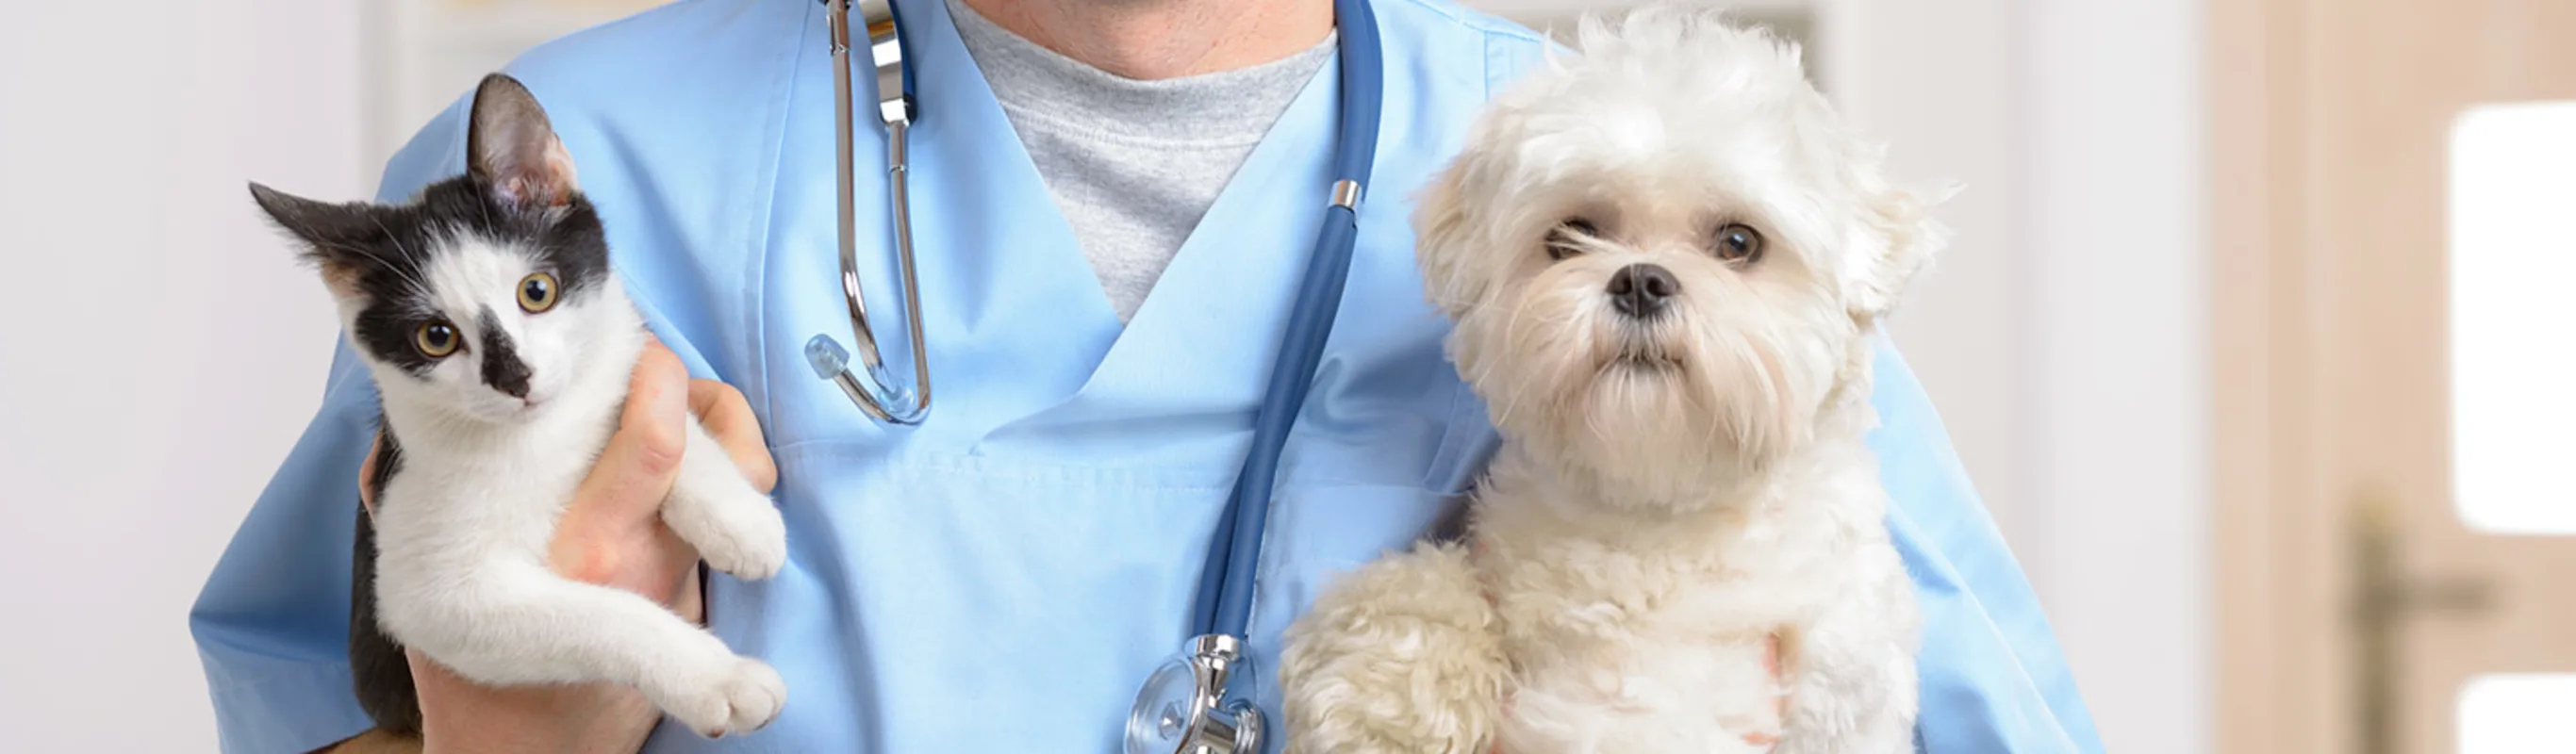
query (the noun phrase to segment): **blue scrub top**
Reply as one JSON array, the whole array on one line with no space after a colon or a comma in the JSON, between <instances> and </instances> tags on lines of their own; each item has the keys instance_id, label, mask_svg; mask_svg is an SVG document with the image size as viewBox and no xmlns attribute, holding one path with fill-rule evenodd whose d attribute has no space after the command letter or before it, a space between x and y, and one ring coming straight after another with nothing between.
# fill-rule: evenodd
<instances>
[{"instance_id":1,"label":"blue scrub top","mask_svg":"<svg viewBox=\"0 0 2576 754\"><path fill-rule=\"evenodd\" d=\"M761 419L782 474L776 498L789 523L791 560L776 578L749 584L718 575L708 583L710 627L737 649L777 665L791 691L779 721L754 736L709 742L666 724L648 751L936 753L973 748L1039 752L1113 752L1137 684L1187 636L1191 601L1325 197L1338 63L1327 64L1233 178L1130 323L1122 326L938 0L900 0L921 94L912 175L924 312L940 400L925 426L902 430L873 423L801 362L800 344L815 333L847 334L837 277L831 76L821 7L810 0L687 0L538 47L509 68L543 100L606 224L616 263L652 327L697 374L737 385ZM1437 0L1377 0L1387 68L1384 125L1346 296L1307 407L1287 448L1261 564L1252 633L1259 700L1278 718L1271 658L1280 632L1331 577L1417 537L1463 498L1497 443L1484 408L1440 355L1446 323L1426 305L1411 253L1410 194L1454 154L1482 102L1542 55L1546 42L1526 29ZM364 730L345 655L356 472L374 423L374 388L342 344L319 413L236 535L191 614L226 752L307 752ZM1925 610L1919 748L1939 754L2100 751L2096 733L2030 588L1974 494L1919 386L1892 348L1880 350L1875 399L1885 421L1873 438L1894 503L1888 520ZM396 200L463 168L461 102L395 156L379 198ZM884 237L882 185L860 182L861 238ZM861 262L872 301L894 301L892 254ZM883 168L862 148L862 174Z\"/></svg>"}]
</instances>

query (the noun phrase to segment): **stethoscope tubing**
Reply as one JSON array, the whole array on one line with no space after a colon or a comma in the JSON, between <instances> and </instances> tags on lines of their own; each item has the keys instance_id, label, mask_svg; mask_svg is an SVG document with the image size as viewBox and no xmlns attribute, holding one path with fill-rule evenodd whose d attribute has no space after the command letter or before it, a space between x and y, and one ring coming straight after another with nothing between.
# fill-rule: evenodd
<instances>
[{"instance_id":1,"label":"stethoscope tubing","mask_svg":"<svg viewBox=\"0 0 2576 754\"><path fill-rule=\"evenodd\" d=\"M1334 182L1327 207L1255 420L1253 444L1233 489L1224 521L1211 544L1194 623L1197 633L1248 638L1263 535L1284 444L1309 391L1329 338L1345 287L1356 240L1357 211L1372 170L1382 104L1383 68L1375 19L1365 0L1335 0L1342 112L1336 132Z\"/></svg>"}]
</instances>

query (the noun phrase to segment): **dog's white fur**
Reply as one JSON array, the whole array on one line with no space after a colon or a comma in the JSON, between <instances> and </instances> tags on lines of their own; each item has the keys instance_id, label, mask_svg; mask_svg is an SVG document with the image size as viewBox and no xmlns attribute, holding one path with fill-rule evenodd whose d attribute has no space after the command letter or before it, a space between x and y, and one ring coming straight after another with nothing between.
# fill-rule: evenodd
<instances>
[{"instance_id":1,"label":"dog's white fur","mask_svg":"<svg viewBox=\"0 0 2576 754\"><path fill-rule=\"evenodd\" d=\"M1943 197L1895 189L1879 174L1880 151L1848 130L1803 77L1795 48L1708 15L1653 9L1581 28L1579 56L1558 56L1492 103L1454 164L1427 191L1416 218L1429 296L1457 321L1449 348L1461 371L1490 405L1506 443L1476 495L1467 545L1427 543L1368 565L1336 582L1290 631L1282 665L1290 749L1297 752L1521 754L1779 751L1877 754L1909 751L1916 704L1914 594L1883 522L1886 498L1864 437L1878 419L1869 402L1872 334L1909 279L1948 237L1926 212ZM1679 288L1659 320L1620 315L1605 290L1615 272L1644 262L1668 269ZM1740 222L1763 236L1761 257L1725 262L1713 253L1717 229ZM1765 645L1779 637L1780 683L1765 665ZM1598 233L1567 232L1569 217L1591 222Z\"/></svg>"},{"instance_id":2,"label":"dog's white fur","mask_svg":"<svg viewBox=\"0 0 2576 754\"><path fill-rule=\"evenodd\" d=\"M749 732L771 721L785 701L784 683L772 667L734 653L714 635L634 592L566 579L549 568L548 551L560 516L618 424L631 377L646 345L644 324L614 273L542 314L524 313L515 299L519 281L534 270L534 255L501 241L467 236L440 252L416 282L470 345L418 377L353 346L377 378L384 413L403 454L376 507L378 623L390 637L475 682L490 685L557 684L609 681L633 686L679 721L703 735ZM674 487L660 509L665 523L715 569L744 578L765 578L781 568L787 555L783 519L767 497L751 485L701 425L690 419ZM570 160L544 121L487 123L478 104L477 125L504 131L477 160L513 162L565 194L572 190ZM531 371L526 401L500 392L480 380L480 311L492 311ZM335 286L346 331L367 302Z\"/></svg>"}]
</instances>

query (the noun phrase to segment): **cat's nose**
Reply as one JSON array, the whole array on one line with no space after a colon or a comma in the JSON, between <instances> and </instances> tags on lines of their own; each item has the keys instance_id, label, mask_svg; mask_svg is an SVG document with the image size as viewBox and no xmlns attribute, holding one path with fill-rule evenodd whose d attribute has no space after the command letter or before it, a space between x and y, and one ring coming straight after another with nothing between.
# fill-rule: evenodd
<instances>
[{"instance_id":1,"label":"cat's nose","mask_svg":"<svg viewBox=\"0 0 2576 754\"><path fill-rule=\"evenodd\" d=\"M1637 263L1621 268L1611 278L1606 290L1615 309L1630 318L1645 319L1657 316L1665 310L1670 298L1680 291L1680 283L1665 267L1650 263Z\"/></svg>"},{"instance_id":2,"label":"cat's nose","mask_svg":"<svg viewBox=\"0 0 2576 754\"><path fill-rule=\"evenodd\" d=\"M487 360L483 369L484 382L495 390L515 398L526 399L529 393L531 372L526 365L513 358Z\"/></svg>"}]
</instances>

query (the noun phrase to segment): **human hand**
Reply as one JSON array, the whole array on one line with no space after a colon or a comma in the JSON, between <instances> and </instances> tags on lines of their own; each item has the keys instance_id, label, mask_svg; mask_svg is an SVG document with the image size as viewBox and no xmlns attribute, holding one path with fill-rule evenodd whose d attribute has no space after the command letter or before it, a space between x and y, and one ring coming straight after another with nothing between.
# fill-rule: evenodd
<instances>
[{"instance_id":1,"label":"human hand","mask_svg":"<svg viewBox=\"0 0 2576 754\"><path fill-rule=\"evenodd\" d=\"M676 356L656 341L649 343L634 372L619 426L559 521L547 555L552 569L567 578L629 590L657 601L691 622L704 621L697 552L663 523L660 510L677 476L687 435L684 412L693 413L755 488L765 493L774 487L777 473L754 415L738 390L715 380L690 380ZM661 717L660 711L631 688L607 683L566 686L491 688L475 685L413 651L409 658L423 718L423 752L636 752ZM372 478L373 451L359 477ZM360 497L372 512L374 500L363 488Z\"/></svg>"}]
</instances>

